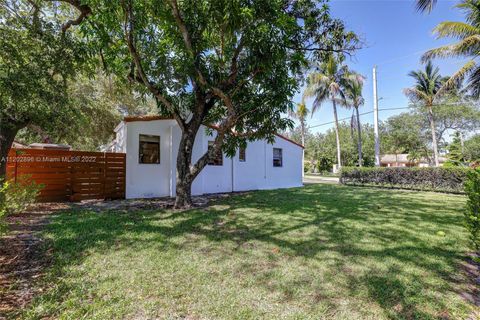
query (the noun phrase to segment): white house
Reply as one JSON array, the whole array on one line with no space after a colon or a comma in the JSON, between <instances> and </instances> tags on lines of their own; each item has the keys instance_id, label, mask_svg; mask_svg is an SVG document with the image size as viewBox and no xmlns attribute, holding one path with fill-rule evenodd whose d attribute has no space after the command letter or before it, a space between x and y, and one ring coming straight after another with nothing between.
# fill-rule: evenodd
<instances>
[{"instance_id":1,"label":"white house","mask_svg":"<svg viewBox=\"0 0 480 320\"><path fill-rule=\"evenodd\" d=\"M126 153L126 198L147 198L152 197L175 196L176 176L176 161L181 134L181 130L174 119L157 116L144 116L142 117L127 117L115 128L116 136L115 142L111 147L111 151L122 152ZM302 178L303 165L302 160L303 148L304 147L278 134L274 143L270 144L263 140L249 142L245 150L239 150L232 159L221 154L207 166L201 172L194 181L192 187L192 195L263 189L298 187L303 185ZM208 145L213 142L215 135L215 130L213 136L208 134L206 128L202 127L197 134L194 146L192 161L197 161L208 149Z\"/></svg>"}]
</instances>

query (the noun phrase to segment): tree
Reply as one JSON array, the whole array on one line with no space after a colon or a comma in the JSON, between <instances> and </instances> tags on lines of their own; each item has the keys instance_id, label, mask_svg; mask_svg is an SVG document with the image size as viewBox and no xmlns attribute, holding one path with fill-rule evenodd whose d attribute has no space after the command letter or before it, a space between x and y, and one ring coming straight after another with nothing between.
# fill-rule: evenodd
<instances>
[{"instance_id":1,"label":"tree","mask_svg":"<svg viewBox=\"0 0 480 320\"><path fill-rule=\"evenodd\" d=\"M465 160L471 163L480 161L480 134L476 134L468 139L464 142L463 153Z\"/></svg>"},{"instance_id":2,"label":"tree","mask_svg":"<svg viewBox=\"0 0 480 320\"><path fill-rule=\"evenodd\" d=\"M295 110L289 110L289 116L299 121L300 125L301 141L298 142L305 146L306 126L306 118L309 112L308 108L307 108L305 103L303 101L300 103L298 103Z\"/></svg>"},{"instance_id":3,"label":"tree","mask_svg":"<svg viewBox=\"0 0 480 320\"><path fill-rule=\"evenodd\" d=\"M6 173L6 158L17 132L29 125L39 126L48 131L58 123L67 126L76 116L68 90L68 81L74 76L75 72L83 62L84 52L82 45L78 44L70 35L62 33L60 23L50 22L45 21L41 8L33 2L27 4L22 2L12 1L5 1L0 4L0 30L1 34L0 41L0 104L0 181L3 181Z\"/></svg>"},{"instance_id":4,"label":"tree","mask_svg":"<svg viewBox=\"0 0 480 320\"><path fill-rule=\"evenodd\" d=\"M453 96L443 101L439 105L435 106L435 122L438 141L441 142L449 129L460 133L460 138L464 135L480 127L480 111L479 107L470 101Z\"/></svg>"},{"instance_id":5,"label":"tree","mask_svg":"<svg viewBox=\"0 0 480 320\"><path fill-rule=\"evenodd\" d=\"M433 31L439 39L446 38L455 38L459 40L456 43L439 47L428 51L422 58L423 61L428 61L434 58L441 58L456 57L463 58L468 57L471 59L463 65L461 69L455 73L455 81L462 79L468 75L469 77L467 86L477 98L480 96L480 67L477 62L478 54L480 46L480 1L476 0L463 0L455 7L465 12L466 22L460 22L446 21L439 24ZM418 3L423 2L436 2L434 1L418 1Z\"/></svg>"},{"instance_id":6,"label":"tree","mask_svg":"<svg viewBox=\"0 0 480 320\"><path fill-rule=\"evenodd\" d=\"M382 139L381 143L382 149L382 153L389 153L400 154L407 153L413 159L419 159L423 157L428 158L428 133L425 131L423 118L422 114L406 112L398 115L392 116L382 123L381 128L382 133L381 135Z\"/></svg>"},{"instance_id":7,"label":"tree","mask_svg":"<svg viewBox=\"0 0 480 320\"><path fill-rule=\"evenodd\" d=\"M88 9L77 7L82 14L75 21L81 24L81 30L93 48L99 52L111 71L120 76L127 76L156 98L163 114L173 116L182 132L177 160L176 208L191 206L191 186L193 181L213 156L222 150L232 157L239 146L244 145L246 141L263 138L273 142L275 130L284 130L292 125L292 121L281 116L291 107L291 98L298 89L303 69L310 56L320 59L327 53L335 51L353 50L357 44L356 35L345 31L342 21L331 19L328 6L322 1L309 0L299 1L246 1L214 0L180 1L175 0L161 1L156 0L142 1L127 0L121 1L107 1L93 0L88 3ZM216 124L216 134L213 146L195 162L191 162L194 140L201 126ZM71 5L73 0L64 0Z\"/></svg>"},{"instance_id":8,"label":"tree","mask_svg":"<svg viewBox=\"0 0 480 320\"><path fill-rule=\"evenodd\" d=\"M439 164L438 146L433 108L440 103L441 98L448 93L448 89L451 87L452 81L451 83L452 78L447 79L442 77L439 72L439 68L433 66L433 64L429 61L426 65L424 70L412 71L409 74L416 82L414 87L404 89L404 93L409 97L412 102L422 108L425 108L428 113L428 119L430 124L434 163L438 168Z\"/></svg>"},{"instance_id":9,"label":"tree","mask_svg":"<svg viewBox=\"0 0 480 320\"><path fill-rule=\"evenodd\" d=\"M149 96L135 91L133 86L127 82L112 75L106 75L99 67L93 77L85 74L77 74L74 80L68 82L68 92L76 113L75 121L70 121L69 127L57 122L53 129L46 132L42 128L29 126L19 132L16 140L26 144L40 141L62 143L70 145L76 150L95 151L109 144L114 138L113 128L127 115L138 115L155 114L157 110L156 101Z\"/></svg>"},{"instance_id":10,"label":"tree","mask_svg":"<svg viewBox=\"0 0 480 320\"><path fill-rule=\"evenodd\" d=\"M360 75L355 73L351 73L348 78L345 82L345 100L341 100L342 104L349 108L354 108L356 116L357 136L358 160L358 165L361 167L363 163L362 156L362 146L361 127L359 109L364 103L364 99L362 94L364 81L364 77Z\"/></svg>"},{"instance_id":11,"label":"tree","mask_svg":"<svg viewBox=\"0 0 480 320\"><path fill-rule=\"evenodd\" d=\"M460 132L456 131L453 138L452 142L448 145L448 156L447 154L448 162L449 164L455 166L461 165L465 160L463 154L462 145L460 136Z\"/></svg>"},{"instance_id":12,"label":"tree","mask_svg":"<svg viewBox=\"0 0 480 320\"><path fill-rule=\"evenodd\" d=\"M349 74L347 67L341 64L338 58L333 55L330 55L327 60L322 63L318 66L317 70L309 74L307 78L307 85L304 93L304 97L313 97L314 99L312 109L311 111L312 115L316 112L325 101L330 100L332 104L334 118L337 152L337 162L340 169L342 165L341 158L341 150L338 119L337 110L337 102L338 98L345 99L344 86Z\"/></svg>"}]
</instances>

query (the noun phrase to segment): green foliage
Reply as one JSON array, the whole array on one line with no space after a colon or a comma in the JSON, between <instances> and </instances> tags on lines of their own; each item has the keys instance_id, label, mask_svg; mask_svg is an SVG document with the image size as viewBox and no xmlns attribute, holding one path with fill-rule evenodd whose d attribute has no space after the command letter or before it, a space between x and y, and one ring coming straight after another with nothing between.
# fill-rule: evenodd
<instances>
[{"instance_id":1,"label":"green foliage","mask_svg":"<svg viewBox=\"0 0 480 320\"><path fill-rule=\"evenodd\" d=\"M26 209L33 203L34 203L38 194L43 187L43 185L37 184L27 176L23 176L18 182L6 181L0 184L0 234L4 233L5 231L4 219L9 215L13 214L20 213Z\"/></svg>"},{"instance_id":2,"label":"green foliage","mask_svg":"<svg viewBox=\"0 0 480 320\"><path fill-rule=\"evenodd\" d=\"M292 106L291 99L300 87L304 70L312 53L318 59L335 48L349 51L358 41L353 33L346 31L342 21L331 18L329 8L324 1L311 0L290 2L282 1L166 1L94 1L87 2L93 13L88 23L82 23L81 30L97 52L101 52L109 69L123 79L127 77L139 84L139 89L153 94L158 101L162 113L174 116L182 130L200 123L216 123L226 131L222 146L226 154L233 155L238 147L248 139L266 138L273 141L275 131L288 129L293 122L283 116ZM234 126L236 134L230 134Z\"/></svg>"},{"instance_id":3,"label":"green foliage","mask_svg":"<svg viewBox=\"0 0 480 320\"><path fill-rule=\"evenodd\" d=\"M344 184L351 185L379 186L381 187L433 191L455 193L464 193L464 183L467 178L467 174L473 169L458 167L414 167L410 168L394 167L370 168L362 168L349 167L342 168L340 181Z\"/></svg>"},{"instance_id":4,"label":"green foliage","mask_svg":"<svg viewBox=\"0 0 480 320\"><path fill-rule=\"evenodd\" d=\"M476 161L480 161L480 134L478 134L465 141L464 148L464 155L467 161L472 163Z\"/></svg>"},{"instance_id":5,"label":"green foliage","mask_svg":"<svg viewBox=\"0 0 480 320\"><path fill-rule=\"evenodd\" d=\"M480 168L469 171L465 185L465 192L468 198L467 203L465 214L465 221L466 227L470 233L470 238L474 246L477 250L480 249Z\"/></svg>"},{"instance_id":6,"label":"green foliage","mask_svg":"<svg viewBox=\"0 0 480 320\"><path fill-rule=\"evenodd\" d=\"M449 152L447 156L448 160L448 162L444 165L453 166L461 166L464 161L464 157L462 153L462 149L460 137L460 132L456 131L454 137L452 141L448 146L448 148L447 148Z\"/></svg>"},{"instance_id":7,"label":"green foliage","mask_svg":"<svg viewBox=\"0 0 480 320\"><path fill-rule=\"evenodd\" d=\"M57 125L67 126L76 115L74 108L71 108L71 102L68 92L68 80L73 78L86 56L85 48L70 34L62 34L59 23L44 20L44 15L40 13L41 9L21 1L8 1L0 3L0 31L2 35L0 39L0 66L0 121L2 126L19 124L24 125L34 123L48 129L52 129Z\"/></svg>"},{"instance_id":8,"label":"green foliage","mask_svg":"<svg viewBox=\"0 0 480 320\"><path fill-rule=\"evenodd\" d=\"M98 69L93 79L83 74L77 76L75 80L70 81L68 85L69 94L77 115L75 121L71 121L69 126L59 125L53 130L46 132L28 126L19 132L16 139L27 144L42 141L46 135L52 142L68 144L77 150L95 151L113 140L114 136L113 130L126 115L136 115L155 114L157 110L156 102L151 97L136 91L134 86L112 75L107 75Z\"/></svg>"},{"instance_id":9,"label":"green foliage","mask_svg":"<svg viewBox=\"0 0 480 320\"><path fill-rule=\"evenodd\" d=\"M426 156L428 152L428 134L426 130L426 127L423 116L417 113L406 112L388 118L381 126L381 151L383 154L388 153L398 154L402 153L415 154Z\"/></svg>"}]
</instances>

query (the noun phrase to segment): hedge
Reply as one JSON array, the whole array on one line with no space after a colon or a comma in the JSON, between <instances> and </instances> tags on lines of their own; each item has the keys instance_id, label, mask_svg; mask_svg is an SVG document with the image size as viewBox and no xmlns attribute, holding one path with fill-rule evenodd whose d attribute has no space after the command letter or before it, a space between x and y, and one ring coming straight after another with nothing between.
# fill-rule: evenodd
<instances>
[{"instance_id":1,"label":"hedge","mask_svg":"<svg viewBox=\"0 0 480 320\"><path fill-rule=\"evenodd\" d=\"M406 189L455 193L464 193L464 182L466 181L468 172L473 169L461 167L451 167L447 168L441 167L389 167L375 168L365 167L361 168L355 167L343 167L341 171L340 182L346 185L378 186L382 187Z\"/></svg>"}]
</instances>

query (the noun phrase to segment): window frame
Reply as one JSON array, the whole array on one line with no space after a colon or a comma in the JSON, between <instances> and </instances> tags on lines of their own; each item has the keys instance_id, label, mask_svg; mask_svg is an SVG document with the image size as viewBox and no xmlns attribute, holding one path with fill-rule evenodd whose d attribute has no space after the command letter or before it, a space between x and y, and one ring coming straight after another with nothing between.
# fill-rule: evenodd
<instances>
[{"instance_id":1,"label":"window frame","mask_svg":"<svg viewBox=\"0 0 480 320\"><path fill-rule=\"evenodd\" d=\"M138 141L139 141L138 152L138 163L144 165L142 164L151 165L149 164L155 165L160 164L161 154L161 136L159 135L143 134L139 134ZM156 144L158 145L158 160L155 162L143 162L142 159L142 144L145 144L143 143ZM144 141L142 141L142 137L157 138L158 138L158 142Z\"/></svg>"},{"instance_id":2,"label":"window frame","mask_svg":"<svg viewBox=\"0 0 480 320\"><path fill-rule=\"evenodd\" d=\"M210 166L223 166L223 152L221 149L217 155L216 154L216 159L209 159L207 165ZM213 147L214 142L213 140L209 140L208 143L208 150Z\"/></svg>"},{"instance_id":3,"label":"window frame","mask_svg":"<svg viewBox=\"0 0 480 320\"><path fill-rule=\"evenodd\" d=\"M273 167L283 167L283 148L273 148L272 151L272 155L273 161L272 163ZM279 150L279 159L275 157L275 150ZM277 161L276 160L280 162L279 164L275 162Z\"/></svg>"}]
</instances>

